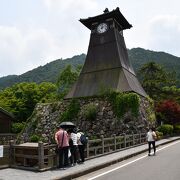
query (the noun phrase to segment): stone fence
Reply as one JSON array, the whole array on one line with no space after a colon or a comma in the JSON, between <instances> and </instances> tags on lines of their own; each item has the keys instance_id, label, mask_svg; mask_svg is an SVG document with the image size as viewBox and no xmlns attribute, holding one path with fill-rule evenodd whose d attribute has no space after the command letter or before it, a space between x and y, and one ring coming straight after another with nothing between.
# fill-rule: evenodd
<instances>
[{"instance_id":1,"label":"stone fence","mask_svg":"<svg viewBox=\"0 0 180 180\"><path fill-rule=\"evenodd\" d=\"M18 145L14 144L14 140L11 140L9 145L4 146L4 156L0 158L0 168L9 167L19 168L24 169L36 171L44 171L49 169L56 168L58 165L58 158L56 152L55 154L56 145L54 144L49 144L41 142L37 143L26 143ZM104 155L115 152L120 151L125 149L143 144L146 142L146 135L145 133L143 134L136 134L119 136L113 135L112 137L106 138L105 139L102 135L100 139L88 140L88 142L86 147L85 154L86 160Z\"/></svg>"}]
</instances>

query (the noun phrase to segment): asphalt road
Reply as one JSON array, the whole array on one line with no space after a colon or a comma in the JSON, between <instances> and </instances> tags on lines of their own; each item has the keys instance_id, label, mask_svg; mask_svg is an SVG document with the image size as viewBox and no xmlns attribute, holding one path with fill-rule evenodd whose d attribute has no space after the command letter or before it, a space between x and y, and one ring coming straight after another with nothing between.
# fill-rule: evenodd
<instances>
[{"instance_id":1,"label":"asphalt road","mask_svg":"<svg viewBox=\"0 0 180 180\"><path fill-rule=\"evenodd\" d=\"M157 152L155 156L147 156L147 153L142 154L127 160L108 167L81 177L77 178L77 180L180 180L180 141L176 141L167 145L161 146L157 149Z\"/></svg>"}]
</instances>

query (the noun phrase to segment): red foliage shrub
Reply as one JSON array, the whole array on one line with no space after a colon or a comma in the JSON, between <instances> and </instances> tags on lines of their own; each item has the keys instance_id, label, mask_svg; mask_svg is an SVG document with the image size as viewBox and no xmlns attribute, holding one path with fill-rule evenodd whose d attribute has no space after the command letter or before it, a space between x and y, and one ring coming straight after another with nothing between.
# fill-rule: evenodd
<instances>
[{"instance_id":1,"label":"red foliage shrub","mask_svg":"<svg viewBox=\"0 0 180 180\"><path fill-rule=\"evenodd\" d=\"M180 123L180 105L176 102L172 100L165 100L163 101L156 106L156 112L161 113L161 117L164 117L164 120L167 122L165 123L169 123L173 125L176 124Z\"/></svg>"}]
</instances>

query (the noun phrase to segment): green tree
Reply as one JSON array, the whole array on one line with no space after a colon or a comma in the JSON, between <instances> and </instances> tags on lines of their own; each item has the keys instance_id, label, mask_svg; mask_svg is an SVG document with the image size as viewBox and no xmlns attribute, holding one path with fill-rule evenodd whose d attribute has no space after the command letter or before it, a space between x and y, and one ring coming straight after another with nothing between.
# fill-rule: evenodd
<instances>
[{"instance_id":1,"label":"green tree","mask_svg":"<svg viewBox=\"0 0 180 180\"><path fill-rule=\"evenodd\" d=\"M173 72L168 72L161 66L154 62L150 62L148 63L143 65L138 71L138 75L140 78L141 83L142 81L142 85L145 90L150 97L155 99L159 98L161 93L162 93L162 88L166 86L171 86L175 85L177 81L176 80L176 74Z\"/></svg>"},{"instance_id":2,"label":"green tree","mask_svg":"<svg viewBox=\"0 0 180 180\"><path fill-rule=\"evenodd\" d=\"M167 99L168 96L168 99L171 99L175 101L180 104L180 88L178 88L175 86L169 86L171 87L166 86L162 88L162 99Z\"/></svg>"},{"instance_id":3,"label":"green tree","mask_svg":"<svg viewBox=\"0 0 180 180\"><path fill-rule=\"evenodd\" d=\"M78 74L79 75L81 71L83 66L80 64L76 67L76 71Z\"/></svg>"},{"instance_id":4,"label":"green tree","mask_svg":"<svg viewBox=\"0 0 180 180\"><path fill-rule=\"evenodd\" d=\"M68 91L70 89L77 79L79 75L80 71L82 67L81 66L77 66L76 70L73 70L71 66L72 65L68 65L60 74L57 80L57 84L56 82L58 89L58 93L61 94L59 95L63 97Z\"/></svg>"},{"instance_id":5,"label":"green tree","mask_svg":"<svg viewBox=\"0 0 180 180\"><path fill-rule=\"evenodd\" d=\"M38 90L38 92L40 99L41 97L40 102L46 103L44 102L52 102L57 101L57 96L58 98L57 93L57 86L55 84L48 82L44 82L38 85L39 92Z\"/></svg>"},{"instance_id":6,"label":"green tree","mask_svg":"<svg viewBox=\"0 0 180 180\"><path fill-rule=\"evenodd\" d=\"M48 99L51 94L55 94L56 92L56 87L54 84L50 83L46 83L44 82L39 85L35 83L22 83L16 84L9 88L7 88L4 90L0 92L0 106L14 114L15 117L17 122L21 122L26 121L26 120L31 114L36 104L43 98Z\"/></svg>"}]
</instances>

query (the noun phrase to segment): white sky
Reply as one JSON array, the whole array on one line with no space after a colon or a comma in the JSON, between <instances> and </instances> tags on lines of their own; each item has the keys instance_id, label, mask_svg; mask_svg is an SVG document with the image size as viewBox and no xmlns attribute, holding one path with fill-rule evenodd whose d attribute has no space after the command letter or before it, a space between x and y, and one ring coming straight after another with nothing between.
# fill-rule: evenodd
<instances>
[{"instance_id":1,"label":"white sky","mask_svg":"<svg viewBox=\"0 0 180 180\"><path fill-rule=\"evenodd\" d=\"M124 31L124 35L127 48L141 47L147 49L158 51L163 51L180 57L180 1L178 0L96 0L0 0L0 77L13 74L21 74L39 66L60 58L68 58L83 53L87 54L88 42L89 44L90 31L78 21L81 18L85 18L94 16L102 13L105 8L108 7L110 11L119 6L121 12L133 27L129 30Z\"/></svg>"}]
</instances>

